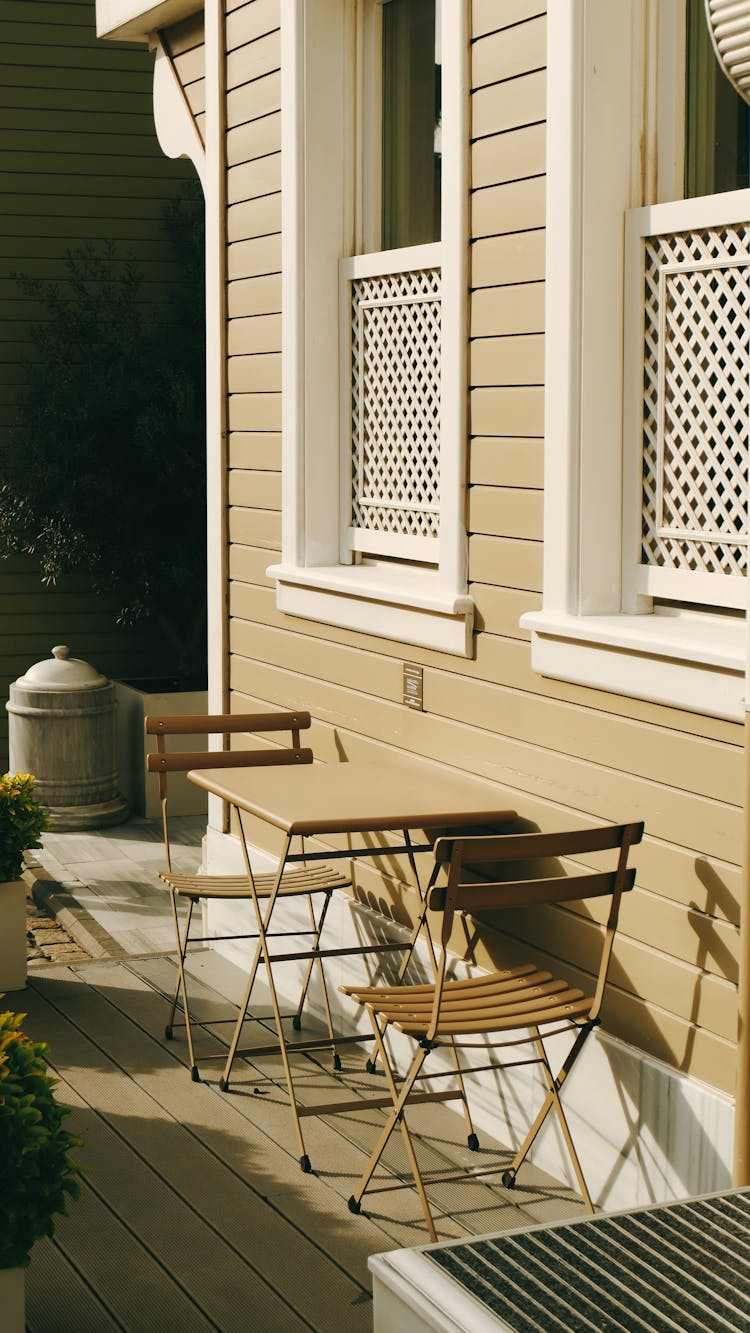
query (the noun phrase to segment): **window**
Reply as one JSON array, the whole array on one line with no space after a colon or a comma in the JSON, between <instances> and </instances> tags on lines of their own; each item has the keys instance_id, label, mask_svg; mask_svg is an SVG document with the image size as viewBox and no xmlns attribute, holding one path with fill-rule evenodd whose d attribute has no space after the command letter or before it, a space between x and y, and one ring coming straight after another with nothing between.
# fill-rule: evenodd
<instances>
[{"instance_id":1,"label":"window","mask_svg":"<svg viewBox=\"0 0 750 1333\"><path fill-rule=\"evenodd\" d=\"M460 654L472 652L472 604L466 593L464 508L468 156L467 11L463 0L446 5L432 0L284 0L282 6L283 498L281 563L268 571L276 578L278 606L289 613Z\"/></svg>"},{"instance_id":2,"label":"window","mask_svg":"<svg viewBox=\"0 0 750 1333\"><path fill-rule=\"evenodd\" d=\"M750 194L742 188L686 200L685 189L746 185L747 120L728 84L730 110L705 27L702 5L630 0L602 15L597 5L551 7L548 14L548 155L547 394L544 609L523 619L532 632L532 664L543 674L737 720L742 714L745 626L737 611L744 602L747 516L745 498L748 390L748 287Z\"/></svg>"},{"instance_id":3,"label":"window","mask_svg":"<svg viewBox=\"0 0 750 1333\"><path fill-rule=\"evenodd\" d=\"M434 0L391 0L382 7L381 65L382 72L382 249L389 249L428 243L440 240L441 145L440 141L441 83L439 7Z\"/></svg>"},{"instance_id":4,"label":"window","mask_svg":"<svg viewBox=\"0 0 750 1333\"><path fill-rule=\"evenodd\" d=\"M747 197L735 191L748 183L748 108L721 71L715 57L702 2L688 0L685 67L685 200L638 210L629 215L625 264L625 296L633 294L630 328L626 319L626 359L632 368L625 395L626 480L630 470L631 490L625 494L625 539L633 532L635 546L623 571L623 607L638 611L640 595L654 600L648 609L659 611L661 604L742 608L746 602L747 480L750 344L750 291L748 280L750 230Z\"/></svg>"},{"instance_id":5,"label":"window","mask_svg":"<svg viewBox=\"0 0 750 1333\"><path fill-rule=\"evenodd\" d=\"M685 178L685 197L690 198L743 188L748 185L748 133L750 122L750 108L734 89L718 63L708 30L703 0L688 0L686 45Z\"/></svg>"}]
</instances>

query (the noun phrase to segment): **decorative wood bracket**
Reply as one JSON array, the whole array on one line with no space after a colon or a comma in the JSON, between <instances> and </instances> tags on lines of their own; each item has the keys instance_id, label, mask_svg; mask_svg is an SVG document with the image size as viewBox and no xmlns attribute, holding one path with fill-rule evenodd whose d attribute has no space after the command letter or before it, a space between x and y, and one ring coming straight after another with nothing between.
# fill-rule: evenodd
<instances>
[{"instance_id":1,"label":"decorative wood bracket","mask_svg":"<svg viewBox=\"0 0 750 1333\"><path fill-rule=\"evenodd\" d=\"M206 159L205 146L172 59L165 42L159 33L154 33L152 40L152 48L155 52L153 95L154 119L158 141L165 155L172 158L186 157L192 160L205 191L205 175Z\"/></svg>"}]
</instances>

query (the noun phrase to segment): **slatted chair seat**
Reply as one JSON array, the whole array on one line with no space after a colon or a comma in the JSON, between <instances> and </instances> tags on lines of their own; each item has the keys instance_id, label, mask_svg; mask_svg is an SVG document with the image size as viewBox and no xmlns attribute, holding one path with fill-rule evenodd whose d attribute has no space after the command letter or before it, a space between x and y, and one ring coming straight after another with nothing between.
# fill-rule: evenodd
<instances>
[{"instance_id":1,"label":"slatted chair seat","mask_svg":"<svg viewBox=\"0 0 750 1333\"><path fill-rule=\"evenodd\" d=\"M226 875L216 876L197 874L178 874L173 872L161 871L157 874L178 896L196 899L245 899L249 897L248 879L246 874L235 876ZM278 897L292 897L347 887L351 880L335 868L319 865L294 867L286 871L278 892ZM273 873L255 874L255 886L259 899L268 898L272 891L275 878Z\"/></svg>"},{"instance_id":2,"label":"slatted chair seat","mask_svg":"<svg viewBox=\"0 0 750 1333\"><path fill-rule=\"evenodd\" d=\"M638 823L560 833L438 839L428 905L442 916L441 945L434 983L409 986L345 986L341 990L367 1009L388 1085L392 1108L356 1190L349 1200L349 1210L357 1214L392 1132L400 1127L430 1237L436 1241L437 1233L407 1121L409 1101L461 1099L471 1148L477 1148L463 1075L532 1064L540 1065L547 1087L546 1095L510 1167L471 1172L472 1176L502 1172L502 1185L512 1189L518 1172L547 1117L554 1107L587 1209L594 1209L559 1094L591 1031L599 1022L623 892L631 890L636 872L627 866L630 848L642 839L643 825ZM588 993L534 961L462 981L446 979L449 946L456 913L563 904L595 896L611 899L595 983ZM577 858L608 851L616 852L616 869L604 872L589 868L585 860L583 873L560 874L560 858ZM417 1043L408 1071L400 1075L385 1039L393 1028ZM544 1039L570 1033L570 1048L556 1075L552 1070ZM427 1073L423 1067L432 1053L443 1045L452 1054L454 1069ZM455 1078L456 1089L438 1093L416 1092L415 1085L434 1078ZM483 880L480 875L490 866L512 866L513 879ZM464 1064L458 1052L471 1048L491 1057L489 1064ZM437 886L439 869L447 870L447 885ZM540 867L551 864L550 873L540 876ZM510 1047L509 1058L494 1054Z\"/></svg>"},{"instance_id":3,"label":"slatted chair seat","mask_svg":"<svg viewBox=\"0 0 750 1333\"><path fill-rule=\"evenodd\" d=\"M554 979L549 972L540 972L531 964L522 977L510 979L507 972L499 972L467 981L444 983L437 1036L480 1031L487 1033L527 1027L548 1019L552 1010L559 1011L559 1015L568 1019L589 1011L593 997L585 997L583 991L571 989L566 981ZM377 1002L378 1013L398 1030L415 1036L427 1032L434 1005L434 986L405 987L400 994ZM361 1003L372 1003L372 990L369 1002L363 998L366 993L347 988L345 992Z\"/></svg>"},{"instance_id":4,"label":"slatted chair seat","mask_svg":"<svg viewBox=\"0 0 750 1333\"><path fill-rule=\"evenodd\" d=\"M535 965L530 963L469 979L446 981L443 987L443 993L458 996L464 991L468 997L476 996L484 990L494 992L498 989L513 989L528 979L531 985L541 979L548 980L552 974L539 972ZM393 987L381 986L362 987L350 985L342 988L343 992L355 999L360 1004L376 1004L380 1007L390 1003L396 1006L403 1004L411 1005L425 997L431 1006L434 1000L435 986L433 982Z\"/></svg>"},{"instance_id":5,"label":"slatted chair seat","mask_svg":"<svg viewBox=\"0 0 750 1333\"><path fill-rule=\"evenodd\" d=\"M151 715L145 719L146 734L156 736L157 751L148 755L147 770L158 774L165 848L165 868L158 874L170 891L177 946L178 974L165 1031L167 1039L172 1040L175 1027L185 1025L190 1071L194 1082L200 1078L194 1050L192 1028L198 1025L191 1018L188 1001L185 959L190 944L246 939L256 941L253 969L257 968L260 952L258 931L229 936L197 936L191 933L193 909L202 900L248 900L256 904L272 899L276 882L275 873L255 873L249 866L245 874L210 875L176 872L172 867L168 807L168 774L198 768L232 768L308 764L313 762L312 749L300 745L300 733L312 725L309 711L164 717ZM310 919L310 930L281 930L278 934L293 937L308 935L311 939L311 954L318 969L331 1040L334 1067L341 1067L333 1038L333 1026L322 959L315 956L332 892L350 885L352 880L338 869L315 859L286 868L276 895L283 898L306 897ZM238 733L256 735L284 732L291 734L291 745L258 746L252 749L196 750L168 750L167 740L174 737L223 735L225 742ZM306 971L296 1012L289 1015L295 1027L299 1027L312 973L312 963ZM188 908L182 928L177 911L178 899L187 900ZM177 1005L182 998L183 1023L176 1022ZM223 1054L202 1057L225 1060ZM322 899L316 913L314 899Z\"/></svg>"}]
</instances>

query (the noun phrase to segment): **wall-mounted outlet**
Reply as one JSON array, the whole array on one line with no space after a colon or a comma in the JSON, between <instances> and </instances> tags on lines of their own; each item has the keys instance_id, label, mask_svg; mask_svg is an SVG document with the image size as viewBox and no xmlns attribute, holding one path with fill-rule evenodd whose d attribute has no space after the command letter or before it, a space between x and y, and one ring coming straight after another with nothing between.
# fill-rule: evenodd
<instances>
[{"instance_id":1,"label":"wall-mounted outlet","mask_svg":"<svg viewBox=\"0 0 750 1333\"><path fill-rule=\"evenodd\" d=\"M408 707L419 711L423 710L423 669L421 665L412 663L403 663L403 703Z\"/></svg>"}]
</instances>

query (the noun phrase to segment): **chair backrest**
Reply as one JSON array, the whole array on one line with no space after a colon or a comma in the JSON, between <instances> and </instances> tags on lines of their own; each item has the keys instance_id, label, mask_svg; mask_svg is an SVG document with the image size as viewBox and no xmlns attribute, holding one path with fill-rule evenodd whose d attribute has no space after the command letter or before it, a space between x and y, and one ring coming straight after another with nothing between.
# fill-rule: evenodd
<instances>
[{"instance_id":1,"label":"chair backrest","mask_svg":"<svg viewBox=\"0 0 750 1333\"><path fill-rule=\"evenodd\" d=\"M434 850L436 865L447 867L447 883L433 886L428 900L431 910L442 913L441 954L438 965L438 985L441 989L455 912L477 913L484 911L568 902L593 897L611 896L611 903L604 935L592 1017L598 1013L607 976L622 894L633 887L636 870L628 866L629 849L643 839L644 823L640 822L560 832L438 838ZM579 867L579 873L565 875L558 859L609 851L617 852L614 869ZM479 877L483 868L509 866L509 878L485 880Z\"/></svg>"},{"instance_id":2,"label":"chair backrest","mask_svg":"<svg viewBox=\"0 0 750 1333\"><path fill-rule=\"evenodd\" d=\"M147 771L158 773L167 860L168 867L170 862L167 810L168 774L198 768L242 767L293 764L309 764L313 762L313 749L301 746L299 733L311 727L311 715L306 711L249 714L188 715L176 716L149 715L145 720L145 734L156 736L157 750L147 755ZM222 735L226 738L235 733L259 734L286 731L290 732L291 744L247 749L169 750L167 744L169 737Z\"/></svg>"},{"instance_id":3,"label":"chair backrest","mask_svg":"<svg viewBox=\"0 0 750 1333\"><path fill-rule=\"evenodd\" d=\"M147 771L163 774L201 767L240 767L261 765L313 763L312 749L300 746L300 732L310 727L312 719L308 711L253 714L236 714L169 716L152 715L145 718L145 734L157 736L157 751L147 756ZM285 730L291 732L291 746L237 750L168 751L165 738L172 736L205 735L229 735L235 733L266 733Z\"/></svg>"}]
</instances>

